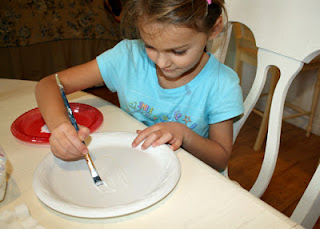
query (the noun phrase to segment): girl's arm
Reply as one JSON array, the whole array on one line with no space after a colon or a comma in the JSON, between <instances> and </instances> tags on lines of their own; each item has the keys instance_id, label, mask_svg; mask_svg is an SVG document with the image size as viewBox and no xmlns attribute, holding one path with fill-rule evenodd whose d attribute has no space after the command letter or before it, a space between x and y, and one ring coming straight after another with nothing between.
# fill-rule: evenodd
<instances>
[{"instance_id":1,"label":"girl's arm","mask_svg":"<svg viewBox=\"0 0 320 229\"><path fill-rule=\"evenodd\" d=\"M54 74L46 77L39 81L36 87L35 93L39 109L51 133L50 142L52 153L58 157L65 160L70 160L79 157L88 152L87 147L82 142L90 133L89 129L81 126L78 134L72 125L68 116L59 90L56 81ZM68 94L91 87L103 82L96 60L94 60L87 63L59 72L59 78L64 87L66 94Z\"/></svg>"},{"instance_id":2,"label":"girl's arm","mask_svg":"<svg viewBox=\"0 0 320 229\"><path fill-rule=\"evenodd\" d=\"M188 128L192 133L189 133L193 136L191 138L187 136L186 139L192 139L189 141L185 140L183 147L189 152L212 167L219 171L223 171L226 167L228 163L232 151L233 145L233 119L214 124L209 125L209 135L208 139L204 138L197 134L193 131Z\"/></svg>"},{"instance_id":3,"label":"girl's arm","mask_svg":"<svg viewBox=\"0 0 320 229\"><path fill-rule=\"evenodd\" d=\"M221 171L225 169L232 151L233 141L233 119L210 125L209 130L209 135L208 139L200 136L192 130L183 124L175 122L159 123L147 128L142 131L138 131L138 136L133 142L132 146L135 147L145 140L145 141L142 145L142 149L145 149L152 145L154 147L167 143L171 144L171 149L176 150L181 146L190 153L207 164L219 171Z\"/></svg>"}]
</instances>

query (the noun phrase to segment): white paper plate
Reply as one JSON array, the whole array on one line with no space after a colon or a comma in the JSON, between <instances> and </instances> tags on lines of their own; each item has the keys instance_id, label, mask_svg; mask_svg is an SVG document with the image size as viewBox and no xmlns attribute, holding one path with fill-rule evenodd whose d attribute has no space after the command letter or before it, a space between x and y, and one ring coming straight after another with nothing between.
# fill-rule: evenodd
<instances>
[{"instance_id":1,"label":"white paper plate","mask_svg":"<svg viewBox=\"0 0 320 229\"><path fill-rule=\"evenodd\" d=\"M33 187L38 198L49 207L65 214L79 217L92 218L102 218L113 217L128 214L148 207L161 200L173 190L179 180L180 174L180 163L174 152L165 145L160 146L156 148L150 147L146 150L141 150L140 146L132 149L131 144L136 135L132 133L116 132L111 133L104 133L92 134L92 140L89 145L90 154L100 176L114 191L105 193L98 190L94 184L89 172L87 165L84 159L79 161L67 162L54 157L51 153L47 155L39 165L34 174L33 181Z\"/></svg>"}]
</instances>

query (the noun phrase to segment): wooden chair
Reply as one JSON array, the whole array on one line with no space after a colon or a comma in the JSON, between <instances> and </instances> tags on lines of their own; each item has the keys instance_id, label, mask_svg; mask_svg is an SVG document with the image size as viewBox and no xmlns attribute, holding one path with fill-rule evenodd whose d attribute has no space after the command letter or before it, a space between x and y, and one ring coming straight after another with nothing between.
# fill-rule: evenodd
<instances>
[{"instance_id":1,"label":"wooden chair","mask_svg":"<svg viewBox=\"0 0 320 229\"><path fill-rule=\"evenodd\" d=\"M253 66L257 66L257 51L258 49L255 44L255 40L253 34L247 27L242 24L238 23L234 23L233 27L235 39L236 46L235 69L241 80L243 68L242 70L243 62ZM310 109L311 110L305 110L297 106L287 102L285 102L285 106L290 108L296 113L283 117L283 120L285 120L302 116L307 116L309 120L306 129L306 136L309 137L312 129L312 125L315 114L317 107L319 97L320 87L320 56L308 64L304 65L301 71L317 70L317 81L314 87L312 103ZM253 148L256 151L260 150L265 140L267 132L269 115L273 93L280 76L280 73L278 69L272 66L270 69L271 74L271 78L268 93L260 95L263 96L267 96L266 104L264 112L254 108L253 111L254 112L262 117L262 119L257 137Z\"/></svg>"}]
</instances>

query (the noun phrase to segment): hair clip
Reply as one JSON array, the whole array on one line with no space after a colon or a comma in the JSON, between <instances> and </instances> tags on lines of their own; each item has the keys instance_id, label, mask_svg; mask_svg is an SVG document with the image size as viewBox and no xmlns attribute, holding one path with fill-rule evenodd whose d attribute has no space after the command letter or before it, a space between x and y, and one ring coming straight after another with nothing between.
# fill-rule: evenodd
<instances>
[{"instance_id":1,"label":"hair clip","mask_svg":"<svg viewBox=\"0 0 320 229\"><path fill-rule=\"evenodd\" d=\"M213 2L211 0L207 0L208 5L209 5Z\"/></svg>"}]
</instances>

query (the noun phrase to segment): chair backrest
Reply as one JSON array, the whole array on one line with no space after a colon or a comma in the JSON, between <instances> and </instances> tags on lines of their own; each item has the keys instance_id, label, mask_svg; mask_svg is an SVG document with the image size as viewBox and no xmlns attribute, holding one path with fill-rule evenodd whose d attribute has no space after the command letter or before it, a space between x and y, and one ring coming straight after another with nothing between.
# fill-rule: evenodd
<instances>
[{"instance_id":1,"label":"chair backrest","mask_svg":"<svg viewBox=\"0 0 320 229\"><path fill-rule=\"evenodd\" d=\"M236 22L232 24L234 25L233 26L236 42L239 42L239 45L241 48L256 49L255 40L253 36L251 31L246 27L242 24ZM257 54L255 53L254 53L255 55Z\"/></svg>"},{"instance_id":2,"label":"chair backrest","mask_svg":"<svg viewBox=\"0 0 320 229\"><path fill-rule=\"evenodd\" d=\"M244 102L245 110L243 117L234 124L234 138L235 140L242 126L251 112L261 94L263 88L265 83L268 70L272 66L277 66L282 74L275 89L271 106L267 139L265 154L261 169L258 177L250 192L259 197L264 193L271 179L274 170L278 155L284 101L291 83L305 63L309 63L313 58L320 54L320 32L319 28L320 16L319 10L320 4L320 0L309 0L305 1L297 0L225 0L227 9L229 22L238 22L247 26L253 33L258 48L257 61L257 69L255 78L251 88ZM319 200L319 194L320 186L317 191L313 192L315 196L314 200ZM303 219L297 219L293 214L293 219L299 223L303 223Z\"/></svg>"}]
</instances>

